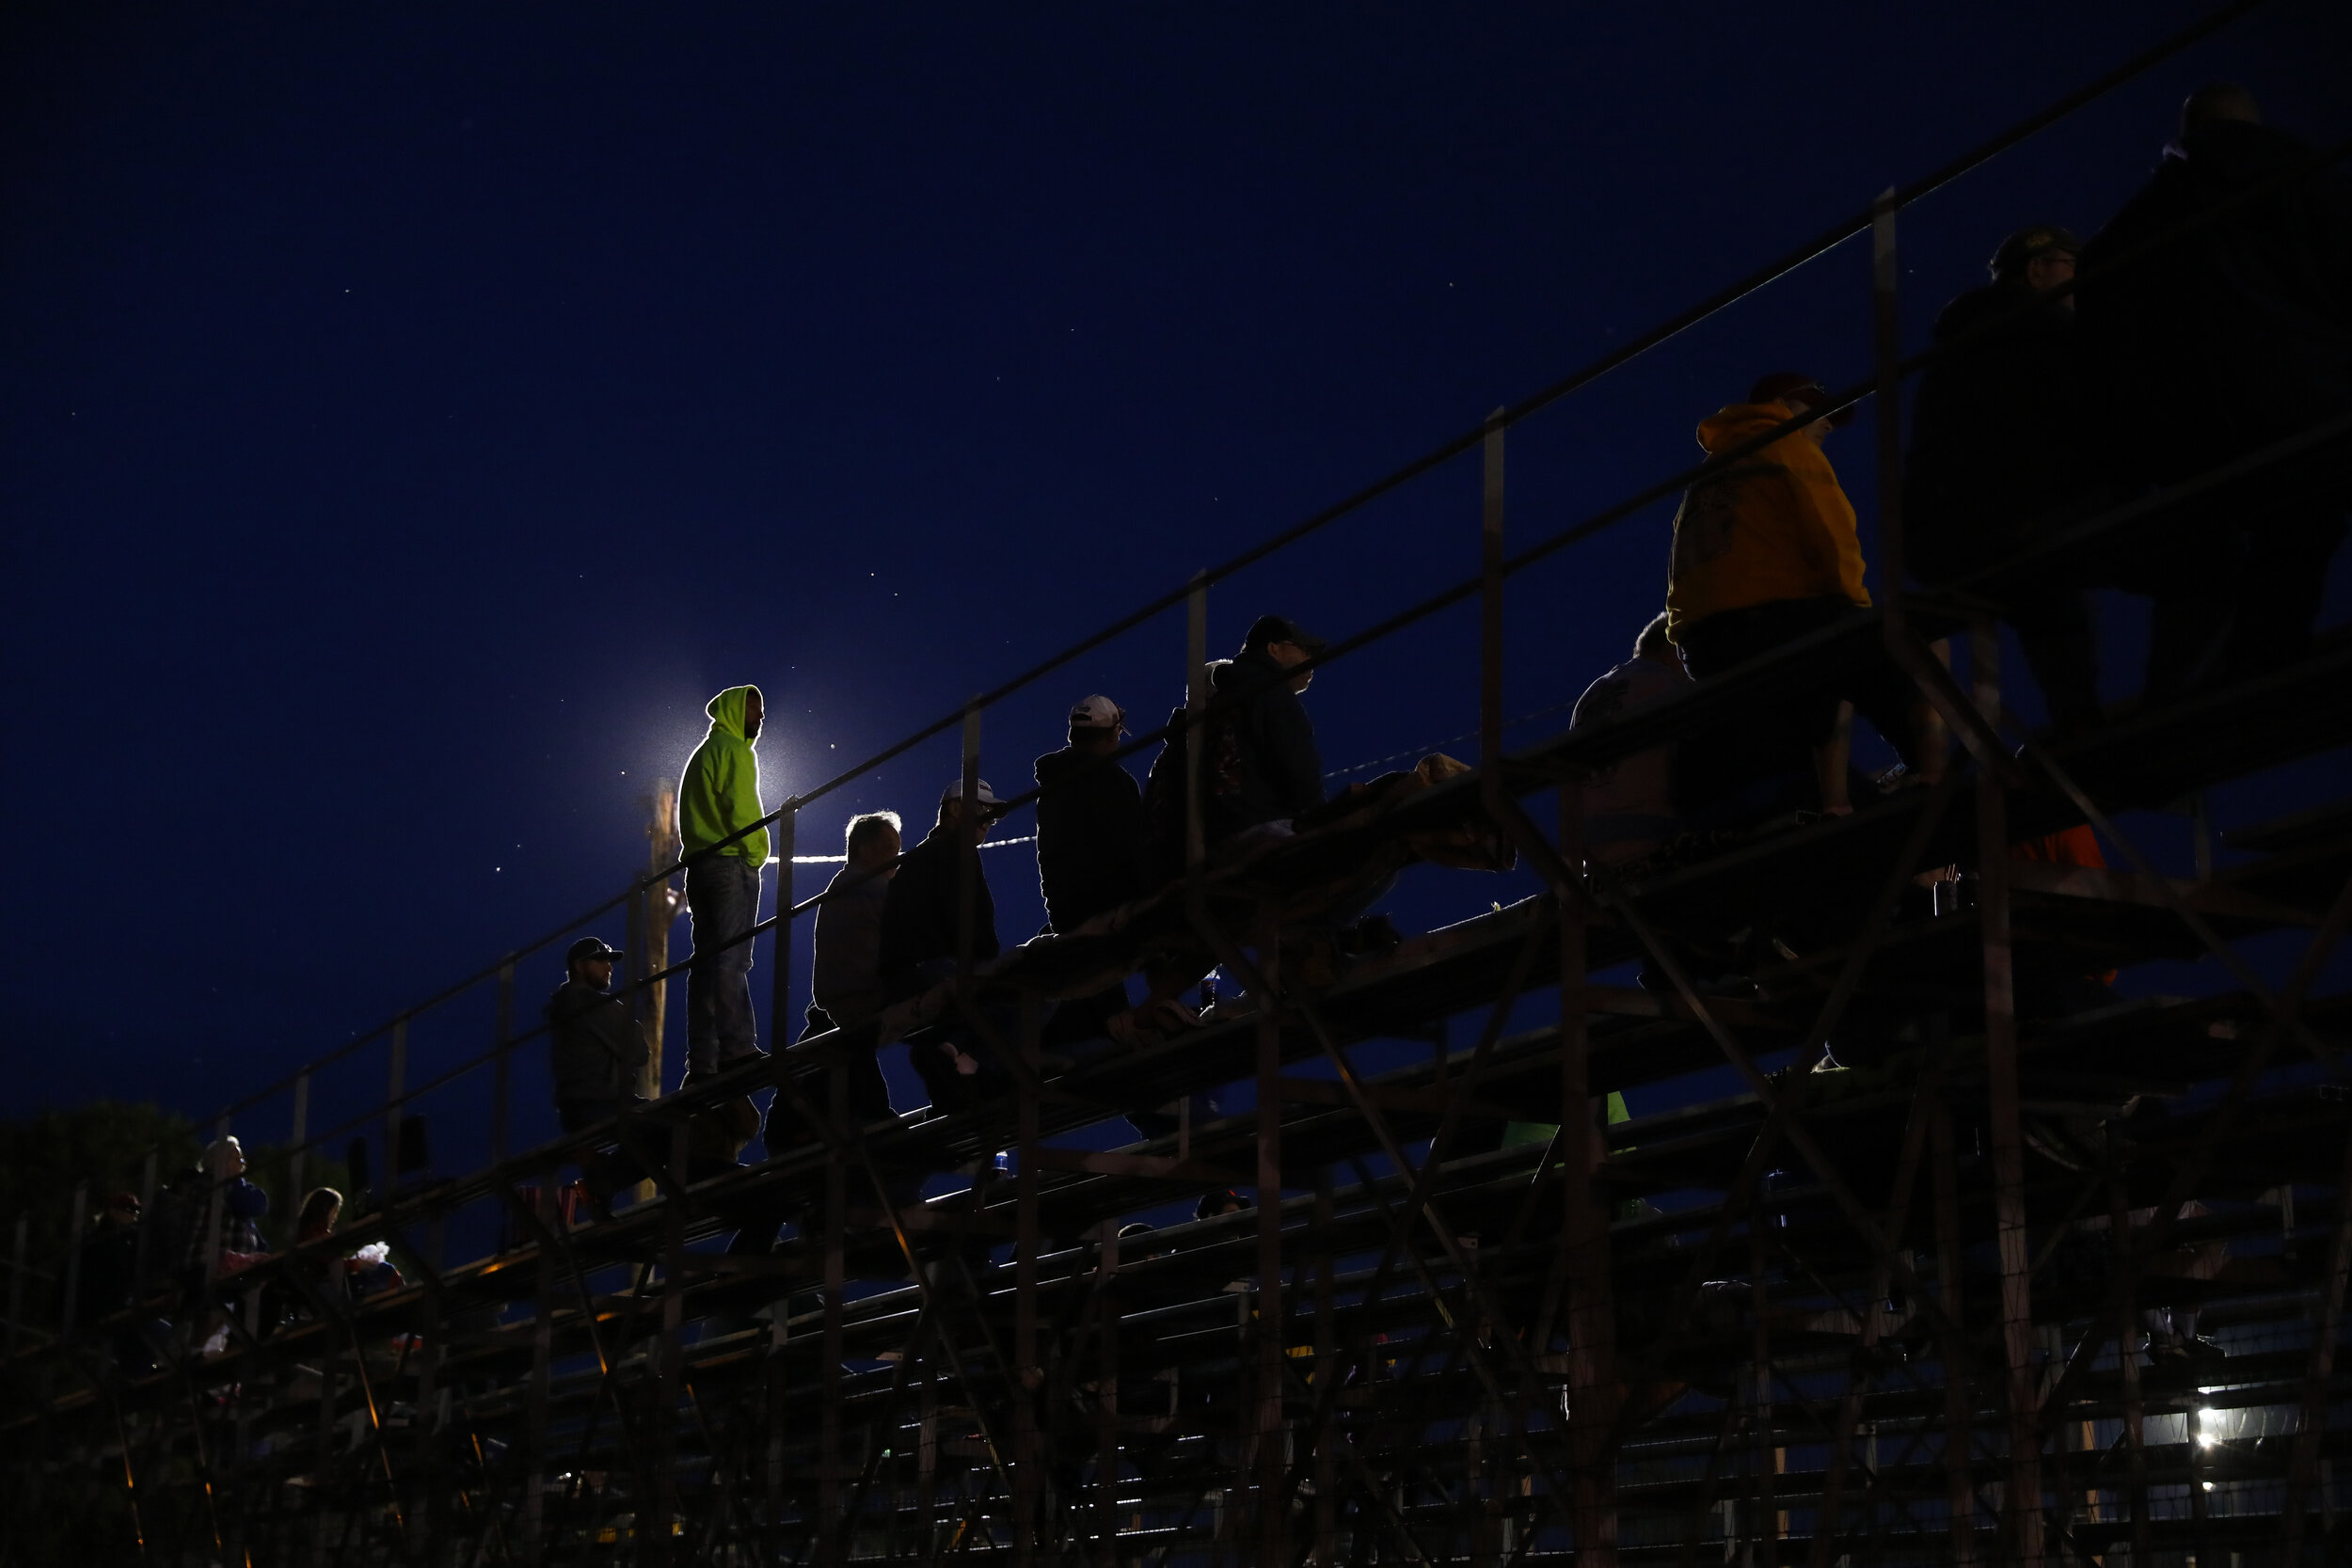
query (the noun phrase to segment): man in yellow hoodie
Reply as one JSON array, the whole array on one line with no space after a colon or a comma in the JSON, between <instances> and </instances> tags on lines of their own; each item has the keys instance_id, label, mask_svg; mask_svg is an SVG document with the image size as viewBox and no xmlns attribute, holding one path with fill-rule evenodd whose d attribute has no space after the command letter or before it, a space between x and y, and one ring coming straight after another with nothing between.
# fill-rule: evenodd
<instances>
[{"instance_id":1,"label":"man in yellow hoodie","mask_svg":"<svg viewBox=\"0 0 2352 1568\"><path fill-rule=\"evenodd\" d=\"M1693 483L1676 518L1667 598L1670 635L1693 678L1707 681L1870 606L1852 509L1821 447L1834 428L1850 420L1850 409L1814 420ZM1917 774L1935 777L1941 763L1924 701L1901 668L1873 641L1840 654L1836 668L1798 677L1768 700L1749 705L1716 745L1711 765L1685 768L1685 801L1693 807L1718 801L1772 774L1811 778L1810 805L1829 811L1848 810L1843 748L1833 744L1840 701L1851 701ZM1818 382L1793 372L1760 378L1744 402L1728 405L1698 425L1698 441L1709 455L1728 451L1830 400Z\"/></svg>"},{"instance_id":2,"label":"man in yellow hoodie","mask_svg":"<svg viewBox=\"0 0 2352 1568\"><path fill-rule=\"evenodd\" d=\"M769 834L763 827L743 832L764 816L755 746L764 721L763 696L755 686L738 686L719 692L707 705L710 729L689 761L679 786L678 819L694 945L688 989L688 1071L707 1073L747 1056L760 1055L749 981L763 866L769 857Z\"/></svg>"}]
</instances>

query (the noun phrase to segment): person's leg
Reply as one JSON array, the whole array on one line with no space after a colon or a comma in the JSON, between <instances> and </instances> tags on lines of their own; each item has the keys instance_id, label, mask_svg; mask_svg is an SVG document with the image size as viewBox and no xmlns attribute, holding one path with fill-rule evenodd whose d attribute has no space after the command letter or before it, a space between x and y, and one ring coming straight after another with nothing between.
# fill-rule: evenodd
<instances>
[{"instance_id":1,"label":"person's leg","mask_svg":"<svg viewBox=\"0 0 2352 1568\"><path fill-rule=\"evenodd\" d=\"M2340 506L2332 503L2290 507L2264 520L2251 530L2236 592L2226 657L2226 673L2234 679L2256 675L2296 660L2308 651L2312 626L2320 610L2329 564L2345 535L2345 518Z\"/></svg>"},{"instance_id":2,"label":"person's leg","mask_svg":"<svg viewBox=\"0 0 2352 1568\"><path fill-rule=\"evenodd\" d=\"M694 947L689 976L689 1071L704 1072L757 1052L749 980L754 942L742 937L756 922L760 868L742 857L719 856L690 867L687 879Z\"/></svg>"},{"instance_id":3,"label":"person's leg","mask_svg":"<svg viewBox=\"0 0 2352 1568\"><path fill-rule=\"evenodd\" d=\"M689 1071L713 1070L718 1063L720 974L716 963L717 932L723 920L727 893L723 871L725 858L716 857L690 863L686 875L686 892L691 926L692 951L688 973L687 1039Z\"/></svg>"},{"instance_id":4,"label":"person's leg","mask_svg":"<svg viewBox=\"0 0 2352 1568\"><path fill-rule=\"evenodd\" d=\"M1839 683L1842 694L1899 754L1907 770L1931 783L1941 779L1945 761L1942 730L1926 697L1913 678L1878 640L1855 647Z\"/></svg>"},{"instance_id":5,"label":"person's leg","mask_svg":"<svg viewBox=\"0 0 2352 1568\"><path fill-rule=\"evenodd\" d=\"M718 997L719 1060L723 1066L758 1053L755 1015L751 991L750 974L754 965L755 942L746 937L724 949L719 958L726 978ZM727 861L732 873L732 927L728 936L741 936L756 926L762 868L749 859L734 858Z\"/></svg>"},{"instance_id":6,"label":"person's leg","mask_svg":"<svg viewBox=\"0 0 2352 1568\"><path fill-rule=\"evenodd\" d=\"M2061 736L2078 734L2096 726L2104 716L2097 691L2096 633L2088 593L2078 587L2060 584L2021 588L2001 595L2003 616L2017 631L2025 657L2044 695L2053 727Z\"/></svg>"}]
</instances>

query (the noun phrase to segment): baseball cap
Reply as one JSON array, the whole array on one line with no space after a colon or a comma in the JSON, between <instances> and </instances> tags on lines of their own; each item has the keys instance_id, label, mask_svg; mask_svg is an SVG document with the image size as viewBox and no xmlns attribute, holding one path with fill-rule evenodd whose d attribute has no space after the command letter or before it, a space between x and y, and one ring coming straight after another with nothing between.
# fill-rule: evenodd
<instances>
[{"instance_id":1,"label":"baseball cap","mask_svg":"<svg viewBox=\"0 0 2352 1568\"><path fill-rule=\"evenodd\" d=\"M2036 258L2056 253L2078 255L2082 247L2075 235L2061 226L2044 224L2021 229L2004 239L1988 264L1991 275L1997 280L2020 272Z\"/></svg>"},{"instance_id":2,"label":"baseball cap","mask_svg":"<svg viewBox=\"0 0 2352 1568\"><path fill-rule=\"evenodd\" d=\"M1775 402L1801 403L1816 406L1825 404L1832 401L1828 392L1816 379L1796 372L1780 372L1759 378L1750 388L1746 401L1753 403ZM1856 405L1850 405L1826 417L1829 425L1839 427L1851 422L1858 411Z\"/></svg>"},{"instance_id":3,"label":"baseball cap","mask_svg":"<svg viewBox=\"0 0 2352 1568\"><path fill-rule=\"evenodd\" d=\"M609 947L600 938L585 937L577 941L566 950L566 965L588 959L618 959L623 956L620 950Z\"/></svg>"},{"instance_id":4,"label":"baseball cap","mask_svg":"<svg viewBox=\"0 0 2352 1568\"><path fill-rule=\"evenodd\" d=\"M1113 700L1104 695L1095 694L1085 698L1072 707L1069 717L1069 727L1103 730L1120 730L1123 725L1124 712Z\"/></svg>"},{"instance_id":5,"label":"baseball cap","mask_svg":"<svg viewBox=\"0 0 2352 1568\"><path fill-rule=\"evenodd\" d=\"M1263 648L1274 642L1291 642L1313 655L1327 646L1327 641L1307 632L1289 617L1273 614L1260 616L1249 627L1243 645L1244 651Z\"/></svg>"},{"instance_id":6,"label":"baseball cap","mask_svg":"<svg viewBox=\"0 0 2352 1568\"><path fill-rule=\"evenodd\" d=\"M979 780L976 782L975 797L978 804L993 806L1000 803L986 781ZM960 776L948 784L940 796L942 803L962 800L964 794L963 782Z\"/></svg>"}]
</instances>

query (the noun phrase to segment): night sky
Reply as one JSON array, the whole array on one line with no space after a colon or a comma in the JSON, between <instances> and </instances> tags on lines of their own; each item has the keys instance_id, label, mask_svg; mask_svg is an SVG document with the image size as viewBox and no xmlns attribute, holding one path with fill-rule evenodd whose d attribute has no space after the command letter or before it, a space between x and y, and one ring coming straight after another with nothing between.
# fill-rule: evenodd
<instances>
[{"instance_id":1,"label":"night sky","mask_svg":"<svg viewBox=\"0 0 2352 1568\"><path fill-rule=\"evenodd\" d=\"M1455 433L2184 24L2202 5L1700 7L224 5L76 0L0 15L0 752L10 889L0 936L6 1117L101 1094L151 1099L200 1117L615 892L644 859L640 796L684 762L720 687L755 681L771 700L761 754L771 801L822 780L1050 650ZM2277 123L2321 140L2352 133L2352 7L2280 0L1905 214L1905 329L1914 344L2010 227L2049 219L2093 230L2153 166L2187 89L2219 74L2246 80ZM1853 243L1513 434L1510 527L1528 541L1695 458L1692 424L1772 368L1852 381L1868 370L1867 255ZM1476 568L1476 469L1458 462L1215 594L1215 651L1269 608L1339 636ZM1570 702L1660 604L1670 505L1514 583L1509 712ZM1475 724L1473 618L1465 609L1322 674L1309 701L1333 768L1421 747ZM1023 788L1073 698L1108 691L1148 729L1181 697L1183 624L1170 615L990 714L983 770L1001 793ZM849 812L891 805L921 819L956 766L949 736L810 809L801 848L834 849ZM1526 893L1530 880L1418 871L1398 895L1400 920L1422 927ZM486 996L417 1025L417 1075L488 1043ZM2224 794L2225 821L2300 804L2342 758ZM1025 849L989 859L1007 942L1041 918ZM2110 693L2134 689L2144 616L2109 600ZM1867 424L1830 447L1868 523ZM356 1110L383 1069L367 1055L322 1096ZM525 1020L561 974L546 957L524 967ZM2326 623L2352 603L2340 560Z\"/></svg>"}]
</instances>

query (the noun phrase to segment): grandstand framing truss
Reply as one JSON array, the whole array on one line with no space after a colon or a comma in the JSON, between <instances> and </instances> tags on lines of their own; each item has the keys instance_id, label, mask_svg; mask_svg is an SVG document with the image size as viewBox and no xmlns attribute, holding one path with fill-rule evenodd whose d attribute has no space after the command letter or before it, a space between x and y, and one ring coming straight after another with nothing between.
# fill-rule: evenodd
<instances>
[{"instance_id":1,"label":"grandstand framing truss","mask_svg":"<svg viewBox=\"0 0 2352 1568\"><path fill-rule=\"evenodd\" d=\"M2344 1556L2346 1387L2335 1363L2352 1250L2352 997L2313 994L2352 917L2352 800L2233 835L2245 864L2167 877L2116 820L2352 741L2352 640L2327 637L2291 668L2133 711L2062 745L2026 735L2003 704L1997 635L1982 602L1911 594L1654 706L1516 751L1503 744L1503 588L1514 572L1693 480L1689 471L1513 556L1503 532L1508 425L1825 247L1825 240L914 736L885 757L959 725L970 794L987 704L1124 629L1181 606L1188 620L1188 725L1204 716L1210 585L1405 480L1475 451L1483 466L1481 574L1319 656L1327 663L1448 605L1478 599L1482 674L1477 768L1229 862L1202 852L1196 782L1188 873L1139 905L978 965L884 1018L894 1037L958 1012L989 1033L1016 1086L1001 1102L858 1124L848 1072L876 1030L831 1033L660 1099L612 1127L518 1150L506 1136L516 961L578 921L337 1053L385 1053L384 1149L427 1091L482 1084L492 1160L462 1178L392 1181L331 1245L386 1242L408 1283L353 1301L314 1245L200 1288L230 1309L224 1348L135 1373L115 1354L140 1313L61 1334L18 1232L0 1408L10 1563L69 1538L84 1562L826 1564L1009 1556L1013 1563L1720 1562L2298 1563ZM1901 661L1963 748L1947 779L1623 881L1584 862L1582 786L1594 769L1708 722L1875 638ZM1441 855L1535 868L1544 893L1326 974L1313 919L1362 867ZM1870 212L1878 326L1875 378L1775 433L1875 396L1883 580L1901 582L1895 225L1902 205L2250 8L2233 6ZM1178 954L1240 983L1200 1029L1109 1054L1059 1056L1040 1044L1045 1008ZM2235 992L2061 1017L2019 1003L2068 974L2201 956L2230 971ZM429 1083L405 1082L409 1021L481 985L497 988L494 1047ZM769 1159L696 1180L687 1117L749 1090L773 1090ZM616 1139L654 1173L655 1196L608 1215L563 1200L562 1170ZM2201 1307L2228 1354L2143 1366L2134 1347L2153 1307ZM1606 1126L1609 1094L1728 1065L1740 1093ZM1701 959L1738 926L1788 934L1746 999L1715 994ZM2011 859L2011 844L2089 822L2128 863L2104 872ZM1254 1207L1123 1238L1121 1217L1224 1186L1255 1190ZM1168 1103L1186 1106L1174 1133L1100 1151L1069 1141L1090 1124ZM772 920L774 1020L787 1019L796 923L815 898ZM501 1241L480 1258L443 1257L452 1221L492 1213ZM311 1068L284 1084L297 1152L347 1130L308 1126ZM2301 932L2292 978L2272 988L2243 947ZM790 1219L793 1238L746 1257L712 1245L739 1225ZM1375 1073L1357 1060L1367 1041L1428 1041L1427 1060ZM667 913L668 865L625 895L636 929ZM2217 476L2213 486L2344 435L2340 421ZM1256 1108L1211 1116L1195 1097L1247 1078ZM796 816L836 780L770 818L788 866ZM2074 542L2131 527L2145 503L2083 524ZM263 1283L304 1309L262 1333ZM1557 1017L1514 1032L1515 1012L1549 990ZM72 1254L47 1272L74 1323ZM968 1186L924 1199L921 1178L961 1169ZM1547 1141L1503 1141L1502 1124L1556 1123ZM1867 1065L1809 1072L1832 1041ZM634 995L666 981L632 947ZM1655 987L1594 978L1639 959ZM1947 637L1966 647L1963 681L1935 650Z\"/></svg>"}]
</instances>

